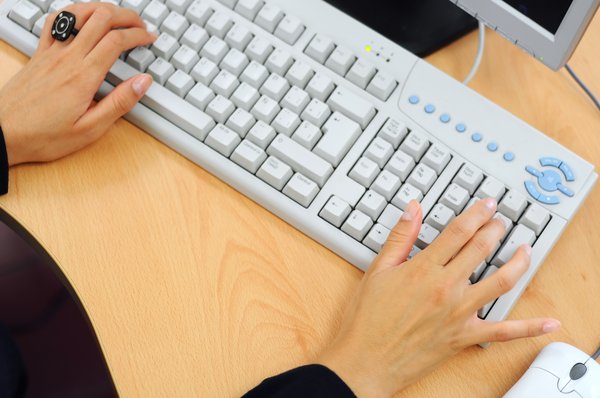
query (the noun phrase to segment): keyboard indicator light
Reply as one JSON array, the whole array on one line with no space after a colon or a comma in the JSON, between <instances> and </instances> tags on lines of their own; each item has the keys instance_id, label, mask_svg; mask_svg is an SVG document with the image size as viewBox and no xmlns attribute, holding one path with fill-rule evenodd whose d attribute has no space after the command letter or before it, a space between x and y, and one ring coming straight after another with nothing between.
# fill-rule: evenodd
<instances>
[{"instance_id":1,"label":"keyboard indicator light","mask_svg":"<svg viewBox=\"0 0 600 398\"><path fill-rule=\"evenodd\" d=\"M441 122L446 124L450 122L451 120L451 116L448 114L443 114L440 116L440 120Z\"/></svg>"},{"instance_id":2,"label":"keyboard indicator light","mask_svg":"<svg viewBox=\"0 0 600 398\"><path fill-rule=\"evenodd\" d=\"M492 152L496 152L498 149L498 144L494 142L490 142L487 146L488 151Z\"/></svg>"},{"instance_id":3,"label":"keyboard indicator light","mask_svg":"<svg viewBox=\"0 0 600 398\"><path fill-rule=\"evenodd\" d=\"M515 155L511 152L506 152L503 156L504 160L508 162L510 162L514 160L515 159Z\"/></svg>"},{"instance_id":4,"label":"keyboard indicator light","mask_svg":"<svg viewBox=\"0 0 600 398\"><path fill-rule=\"evenodd\" d=\"M430 114L434 113L436 109L434 105L431 104L427 104L424 109L426 113Z\"/></svg>"},{"instance_id":5,"label":"keyboard indicator light","mask_svg":"<svg viewBox=\"0 0 600 398\"><path fill-rule=\"evenodd\" d=\"M467 127L464 123L460 123L456 125L456 131L460 133L464 133L467 129Z\"/></svg>"},{"instance_id":6,"label":"keyboard indicator light","mask_svg":"<svg viewBox=\"0 0 600 398\"><path fill-rule=\"evenodd\" d=\"M482 134L478 133L473 133L471 137L472 141L476 142L477 143L481 142L483 138Z\"/></svg>"},{"instance_id":7,"label":"keyboard indicator light","mask_svg":"<svg viewBox=\"0 0 600 398\"><path fill-rule=\"evenodd\" d=\"M414 95L409 97L409 102L414 105L418 104L420 102L420 98L418 96Z\"/></svg>"},{"instance_id":8,"label":"keyboard indicator light","mask_svg":"<svg viewBox=\"0 0 600 398\"><path fill-rule=\"evenodd\" d=\"M365 46L365 50L367 53L371 53L372 51L372 47L371 45L367 45Z\"/></svg>"}]
</instances>

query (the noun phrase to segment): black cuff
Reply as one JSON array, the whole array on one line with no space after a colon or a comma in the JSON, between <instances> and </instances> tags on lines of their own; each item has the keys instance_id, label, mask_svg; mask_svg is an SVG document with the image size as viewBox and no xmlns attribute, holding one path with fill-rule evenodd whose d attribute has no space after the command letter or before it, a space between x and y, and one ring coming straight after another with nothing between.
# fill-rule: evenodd
<instances>
[{"instance_id":1,"label":"black cuff","mask_svg":"<svg viewBox=\"0 0 600 398\"><path fill-rule=\"evenodd\" d=\"M258 386L242 397L245 398L328 398L332 397L339 398L357 398L352 391L339 376L325 366L319 365L308 365L291 370L279 375L265 380Z\"/></svg>"},{"instance_id":2,"label":"black cuff","mask_svg":"<svg viewBox=\"0 0 600 398\"><path fill-rule=\"evenodd\" d=\"M5 195L8 191L9 168L7 151L5 142L1 126L0 127L0 195Z\"/></svg>"}]
</instances>

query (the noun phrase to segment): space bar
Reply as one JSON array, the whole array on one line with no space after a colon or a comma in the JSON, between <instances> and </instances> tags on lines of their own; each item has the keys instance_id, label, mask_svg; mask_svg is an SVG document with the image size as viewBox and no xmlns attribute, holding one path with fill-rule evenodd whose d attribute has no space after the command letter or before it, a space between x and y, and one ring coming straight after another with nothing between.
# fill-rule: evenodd
<instances>
[{"instance_id":1,"label":"space bar","mask_svg":"<svg viewBox=\"0 0 600 398\"><path fill-rule=\"evenodd\" d=\"M154 82L140 102L174 124L198 139L203 141L216 124L213 119L195 107L165 88ZM107 76L107 80L115 86L128 79L140 73L140 72L118 59Z\"/></svg>"}]
</instances>

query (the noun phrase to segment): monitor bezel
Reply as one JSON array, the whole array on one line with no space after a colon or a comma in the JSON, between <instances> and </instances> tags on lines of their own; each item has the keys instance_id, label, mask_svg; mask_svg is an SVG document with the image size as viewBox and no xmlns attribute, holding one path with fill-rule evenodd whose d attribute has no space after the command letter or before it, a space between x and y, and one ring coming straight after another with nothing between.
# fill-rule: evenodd
<instances>
[{"instance_id":1,"label":"monitor bezel","mask_svg":"<svg viewBox=\"0 0 600 398\"><path fill-rule=\"evenodd\" d=\"M555 35L502 0L449 0L457 5L515 44L519 46L552 69L557 70L563 67L569 60L600 4L600 0L574 0Z\"/></svg>"}]
</instances>

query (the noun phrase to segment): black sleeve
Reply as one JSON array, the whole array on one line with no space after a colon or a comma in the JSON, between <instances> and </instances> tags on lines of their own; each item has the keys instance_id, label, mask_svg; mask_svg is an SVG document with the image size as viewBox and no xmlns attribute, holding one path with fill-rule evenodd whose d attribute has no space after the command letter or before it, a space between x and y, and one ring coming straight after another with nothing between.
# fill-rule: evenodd
<instances>
[{"instance_id":1,"label":"black sleeve","mask_svg":"<svg viewBox=\"0 0 600 398\"><path fill-rule=\"evenodd\" d=\"M0 195L5 195L8 191L8 187L9 167L6 147L4 137L1 126L0 127Z\"/></svg>"},{"instance_id":2,"label":"black sleeve","mask_svg":"<svg viewBox=\"0 0 600 398\"><path fill-rule=\"evenodd\" d=\"M348 398L357 398L352 391L335 373L326 367L321 365L308 365L291 370L279 375L265 380L258 386L243 396L243 398L317 398L323 397Z\"/></svg>"}]
</instances>

